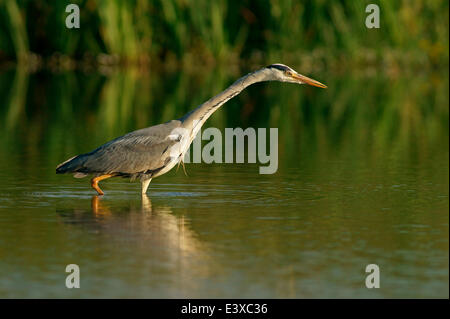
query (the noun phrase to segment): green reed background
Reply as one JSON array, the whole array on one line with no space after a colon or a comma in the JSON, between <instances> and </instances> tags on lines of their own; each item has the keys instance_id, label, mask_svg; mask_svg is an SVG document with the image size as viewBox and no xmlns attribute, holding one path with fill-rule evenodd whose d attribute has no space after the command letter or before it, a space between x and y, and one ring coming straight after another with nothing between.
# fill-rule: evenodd
<instances>
[{"instance_id":1,"label":"green reed background","mask_svg":"<svg viewBox=\"0 0 450 319\"><path fill-rule=\"evenodd\" d=\"M46 1L42 0L0 0L0 59L11 59L26 60L30 52L45 57L51 57L57 53L76 60L93 57L102 63L124 62L146 64L150 61L161 60L167 62L200 65L234 61L251 60L261 63L277 60L298 63L300 59L307 66L309 60L319 64L342 66L395 61L402 65L415 64L437 66L448 61L448 40L449 36L448 19L448 0L422 0L332 1L248 0L240 1L210 0L119 0L115 1L97 0ZM65 26L65 8L70 2L79 4L81 12L81 29L68 30ZM365 8L369 3L379 4L381 11L381 28L368 30L364 24L366 16Z\"/></svg>"},{"instance_id":2,"label":"green reed background","mask_svg":"<svg viewBox=\"0 0 450 319\"><path fill-rule=\"evenodd\" d=\"M83 152L128 131L177 118L219 92L241 75L269 63L282 62L329 85L327 91L273 83L264 85L264 90L251 87L229 103L208 121L208 125L219 127L280 127L280 152L288 153L291 163L298 162L298 156L316 153L323 159L335 151L348 151L350 160L356 150L370 155L375 162L378 156L397 152L411 160L432 155L439 148L448 151L449 108L448 77L449 4L447 0L377 1L224 1L190 0L80 1L0 0L0 114L0 149L19 154L26 153L26 158L39 158L38 153L47 156L45 163L58 163L69 155ZM65 26L65 6L72 2L80 4L82 28L69 30ZM381 29L365 28L365 6L370 3L378 3L381 10Z\"/></svg>"}]
</instances>

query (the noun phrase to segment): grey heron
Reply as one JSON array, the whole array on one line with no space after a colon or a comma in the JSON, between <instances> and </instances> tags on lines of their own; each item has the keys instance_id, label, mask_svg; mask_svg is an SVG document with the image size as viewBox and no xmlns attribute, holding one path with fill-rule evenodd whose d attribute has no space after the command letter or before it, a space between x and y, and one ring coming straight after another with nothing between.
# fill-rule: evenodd
<instances>
[{"instance_id":1,"label":"grey heron","mask_svg":"<svg viewBox=\"0 0 450 319\"><path fill-rule=\"evenodd\" d=\"M185 154L199 130L208 118L226 102L237 95L247 87L255 83L266 81L276 81L310 85L322 88L327 88L324 84L300 74L284 64L272 64L240 78L222 92L210 99L182 117L165 123L137 130L117 138L100 146L91 152L75 156L57 166L56 174L73 173L77 179L92 174L91 185L100 195L104 194L97 183L103 180L113 177L126 177L140 180L142 185L142 194L146 193L151 180L169 171L178 163L182 163Z\"/></svg>"}]
</instances>

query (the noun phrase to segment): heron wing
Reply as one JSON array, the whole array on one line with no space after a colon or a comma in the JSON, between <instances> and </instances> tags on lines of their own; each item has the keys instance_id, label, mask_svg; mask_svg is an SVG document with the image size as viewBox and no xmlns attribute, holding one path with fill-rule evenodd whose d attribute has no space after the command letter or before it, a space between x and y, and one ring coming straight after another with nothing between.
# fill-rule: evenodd
<instances>
[{"instance_id":1,"label":"heron wing","mask_svg":"<svg viewBox=\"0 0 450 319\"><path fill-rule=\"evenodd\" d=\"M84 159L82 165L75 171L85 173L98 173L107 174L114 173L131 175L141 173L150 174L154 171L161 170L169 162L170 156L169 148L178 141L167 137L179 126L182 122L174 120L169 122L132 132L109 142L99 147L95 150L89 153L83 155Z\"/></svg>"}]
</instances>

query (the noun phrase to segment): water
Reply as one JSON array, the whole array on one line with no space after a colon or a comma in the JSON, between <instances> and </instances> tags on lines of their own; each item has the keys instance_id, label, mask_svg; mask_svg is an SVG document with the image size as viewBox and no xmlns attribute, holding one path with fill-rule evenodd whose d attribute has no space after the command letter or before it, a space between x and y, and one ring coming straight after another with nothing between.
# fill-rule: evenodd
<instances>
[{"instance_id":1,"label":"water","mask_svg":"<svg viewBox=\"0 0 450 319\"><path fill-rule=\"evenodd\" d=\"M279 127L279 169L274 175L258 175L259 164L186 164L188 176L176 169L152 181L147 197L140 197L140 184L121 179L112 179L101 183L106 195L100 198L90 189L88 180L53 174L56 165L71 156L88 151L110 139L132 130L176 118L224 88L240 74L208 71L217 77L216 81L204 80L197 74L139 74L129 71L107 75L75 73L52 74L46 73L29 74L18 69L0 73L0 96L5 103L0 106L0 297L89 297L192 298L229 297L300 298L349 297L362 298L449 297L449 223L448 74L426 75L411 81L410 77L392 79L383 77L316 78L329 86L328 91L275 83L252 87L212 116L208 124L222 130L226 127ZM365 266L377 263L381 272L381 289L366 289ZM81 268L81 289L67 289L65 267L73 262Z\"/></svg>"}]
</instances>

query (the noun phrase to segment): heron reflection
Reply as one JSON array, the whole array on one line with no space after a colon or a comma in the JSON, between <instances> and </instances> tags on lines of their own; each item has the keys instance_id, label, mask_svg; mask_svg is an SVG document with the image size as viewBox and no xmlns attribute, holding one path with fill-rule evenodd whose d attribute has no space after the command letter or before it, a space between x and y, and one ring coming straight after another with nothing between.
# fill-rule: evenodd
<instances>
[{"instance_id":1,"label":"heron reflection","mask_svg":"<svg viewBox=\"0 0 450 319\"><path fill-rule=\"evenodd\" d=\"M91 208L58 211L64 222L78 228L83 232L97 234L95 238L95 244L109 250L115 266L135 260L140 266L143 272L149 272L139 275L145 277L157 270L164 269L165 275L183 279L183 286L195 285L194 278L210 275L212 271L216 271L217 267L213 267L213 262L210 257L210 249L191 228L188 221L183 214L174 214L170 207L154 205L148 195L143 195L141 201L132 201L125 204L116 199L110 202L98 196L93 196L91 200Z\"/></svg>"}]
</instances>

